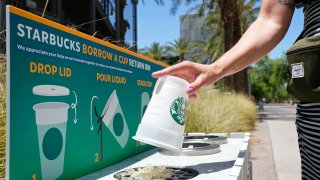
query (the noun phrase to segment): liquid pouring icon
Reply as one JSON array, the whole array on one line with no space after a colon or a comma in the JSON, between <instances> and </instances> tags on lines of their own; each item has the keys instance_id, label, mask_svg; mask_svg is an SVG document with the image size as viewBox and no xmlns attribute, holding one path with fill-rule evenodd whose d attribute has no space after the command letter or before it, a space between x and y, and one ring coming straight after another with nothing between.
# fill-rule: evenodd
<instances>
[{"instance_id":1,"label":"liquid pouring icon","mask_svg":"<svg viewBox=\"0 0 320 180\"><path fill-rule=\"evenodd\" d=\"M129 135L129 131L125 118L124 114L120 105L120 103L116 93L115 89L111 94L107 102L106 103L101 116L99 116L95 108L95 114L100 122L102 118L102 121L106 126L122 148L124 148L126 145L128 141Z\"/></svg>"}]
</instances>

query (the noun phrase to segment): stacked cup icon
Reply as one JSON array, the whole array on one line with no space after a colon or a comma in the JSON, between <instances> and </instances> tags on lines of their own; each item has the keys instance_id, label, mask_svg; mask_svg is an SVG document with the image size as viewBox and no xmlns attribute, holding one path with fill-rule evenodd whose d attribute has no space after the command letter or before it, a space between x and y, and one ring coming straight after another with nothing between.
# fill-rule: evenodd
<instances>
[{"instance_id":1,"label":"stacked cup icon","mask_svg":"<svg viewBox=\"0 0 320 180\"><path fill-rule=\"evenodd\" d=\"M150 96L147 92L143 92L141 95L141 119L142 119L145 112L148 106L150 100ZM146 144L139 141L137 141L139 145L146 145Z\"/></svg>"},{"instance_id":2,"label":"stacked cup icon","mask_svg":"<svg viewBox=\"0 0 320 180\"><path fill-rule=\"evenodd\" d=\"M66 130L68 115L69 104L61 102L44 102L33 105L33 109L35 110L36 118L36 122L38 134L38 139L40 156L41 166L42 178L47 180L56 179L63 173L64 163L65 146L66 136ZM33 94L43 96L65 96L69 95L69 89L61 86L51 85L41 85L33 87Z\"/></svg>"},{"instance_id":3,"label":"stacked cup icon","mask_svg":"<svg viewBox=\"0 0 320 180\"><path fill-rule=\"evenodd\" d=\"M148 93L147 92L143 92L141 95L141 120L147 108L149 101L150 101L150 97Z\"/></svg>"}]
</instances>

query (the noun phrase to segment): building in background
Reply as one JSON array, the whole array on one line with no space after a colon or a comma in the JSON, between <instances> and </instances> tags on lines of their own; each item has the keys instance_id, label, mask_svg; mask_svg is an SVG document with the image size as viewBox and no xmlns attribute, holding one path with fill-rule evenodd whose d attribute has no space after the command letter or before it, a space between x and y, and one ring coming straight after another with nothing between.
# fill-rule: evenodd
<instances>
[{"instance_id":1,"label":"building in background","mask_svg":"<svg viewBox=\"0 0 320 180\"><path fill-rule=\"evenodd\" d=\"M200 16L196 14L189 14L185 15L181 15L180 18L180 38L181 38L192 41L193 43L197 42L204 41L209 38L210 32L209 34L209 30L202 30L205 20L206 16ZM202 54L202 55L195 57L201 59L200 61L204 63L207 63L211 61L210 56L206 54ZM194 51L193 53L191 49L191 53L186 55L185 58L189 60L190 60L194 59L193 54L194 56Z\"/></svg>"},{"instance_id":2,"label":"building in background","mask_svg":"<svg viewBox=\"0 0 320 180\"><path fill-rule=\"evenodd\" d=\"M208 36L209 35L205 32L202 32L202 27L204 23L205 20L205 16L199 16L196 14L192 14L188 15L181 15L180 18L180 38L187 39L193 41L198 41L205 40Z\"/></svg>"},{"instance_id":3,"label":"building in background","mask_svg":"<svg viewBox=\"0 0 320 180\"><path fill-rule=\"evenodd\" d=\"M137 51L137 6L138 0L85 0L81 1L77 0L0 0L1 11L0 16L0 32L4 32L5 28L5 5L12 5L30 12L40 16L41 16L46 8L44 17L51 20L85 33L107 41L117 45L122 46L133 51ZM0 44L1 53L3 53L4 45L5 33L0 35L1 46Z\"/></svg>"}]
</instances>

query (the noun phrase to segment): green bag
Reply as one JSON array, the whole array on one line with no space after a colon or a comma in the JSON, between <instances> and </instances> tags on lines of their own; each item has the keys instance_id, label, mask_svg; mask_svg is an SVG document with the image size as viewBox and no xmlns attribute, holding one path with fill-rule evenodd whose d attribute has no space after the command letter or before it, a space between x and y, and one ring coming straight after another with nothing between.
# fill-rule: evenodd
<instances>
[{"instance_id":1,"label":"green bag","mask_svg":"<svg viewBox=\"0 0 320 180\"><path fill-rule=\"evenodd\" d=\"M317 35L299 40L290 47L286 53L289 65L289 71L290 77L289 82L287 88L288 92L299 100L305 102L320 102L320 35Z\"/></svg>"}]
</instances>

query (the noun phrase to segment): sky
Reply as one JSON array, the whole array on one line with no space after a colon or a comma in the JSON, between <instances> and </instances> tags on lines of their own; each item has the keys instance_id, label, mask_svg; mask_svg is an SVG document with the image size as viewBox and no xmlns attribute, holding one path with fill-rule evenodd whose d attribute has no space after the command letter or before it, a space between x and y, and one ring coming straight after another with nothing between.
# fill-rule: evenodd
<instances>
[{"instance_id":1,"label":"sky","mask_svg":"<svg viewBox=\"0 0 320 180\"><path fill-rule=\"evenodd\" d=\"M180 7L175 15L170 15L171 1L165 1L165 6L159 6L152 0L145 0L144 4L140 1L139 1L137 14L138 48L144 48L149 46L154 42L159 42L162 46L169 42L172 42L180 37L179 28L179 16L187 13L191 6L187 6L184 4ZM289 29L286 35L282 41L267 55L272 58L276 58L284 56L285 51L291 46L299 35L303 28L303 15L301 7L300 9L296 9Z\"/></svg>"}]
</instances>

